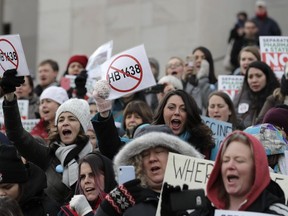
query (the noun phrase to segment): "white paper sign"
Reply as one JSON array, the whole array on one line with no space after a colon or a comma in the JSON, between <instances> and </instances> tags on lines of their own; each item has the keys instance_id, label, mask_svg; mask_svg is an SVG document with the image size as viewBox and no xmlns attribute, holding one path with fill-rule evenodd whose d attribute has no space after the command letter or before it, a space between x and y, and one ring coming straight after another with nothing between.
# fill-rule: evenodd
<instances>
[{"instance_id":1,"label":"white paper sign","mask_svg":"<svg viewBox=\"0 0 288 216\"><path fill-rule=\"evenodd\" d=\"M29 105L29 101L27 100L17 100L19 110L21 118L22 119L28 119L28 113ZM3 109L0 109L0 118L3 119L4 119L4 116ZM4 99L0 100L0 107L2 107L3 100ZM4 123L4 120L3 121Z\"/></svg>"},{"instance_id":2,"label":"white paper sign","mask_svg":"<svg viewBox=\"0 0 288 216\"><path fill-rule=\"evenodd\" d=\"M151 69L145 50L144 45L141 45L125 51L114 56L103 64L101 66L102 75L102 79L106 79L109 83L111 88L111 91L108 99L114 99L119 98L127 94L136 92L149 87L156 85L156 83L153 75Z\"/></svg>"},{"instance_id":3,"label":"white paper sign","mask_svg":"<svg viewBox=\"0 0 288 216\"><path fill-rule=\"evenodd\" d=\"M213 215L218 216L277 216L273 214L258 213L245 211L239 211L223 210L215 210L215 214Z\"/></svg>"},{"instance_id":4,"label":"white paper sign","mask_svg":"<svg viewBox=\"0 0 288 216\"><path fill-rule=\"evenodd\" d=\"M284 72L284 68L285 64L288 60L288 36L260 36L259 39L260 46L261 60L268 64L275 73L278 78L281 78Z\"/></svg>"},{"instance_id":5,"label":"white paper sign","mask_svg":"<svg viewBox=\"0 0 288 216\"><path fill-rule=\"evenodd\" d=\"M24 129L30 133L32 129L33 129L35 125L39 123L40 119L25 119L27 120L22 120L22 124Z\"/></svg>"},{"instance_id":6,"label":"white paper sign","mask_svg":"<svg viewBox=\"0 0 288 216\"><path fill-rule=\"evenodd\" d=\"M30 73L27 64L25 56L20 37L19 35L1 35L0 38L0 76L2 77L4 72L9 69L15 69L18 71L18 75L29 75Z\"/></svg>"},{"instance_id":7,"label":"white paper sign","mask_svg":"<svg viewBox=\"0 0 288 216\"><path fill-rule=\"evenodd\" d=\"M87 64L86 69L88 72L88 78L90 79L94 79L99 80L101 77L101 70L100 65L104 63L106 61L111 58L113 46L113 42L112 40L102 45L94 51L94 53L90 56Z\"/></svg>"},{"instance_id":8,"label":"white paper sign","mask_svg":"<svg viewBox=\"0 0 288 216\"><path fill-rule=\"evenodd\" d=\"M237 93L241 90L244 79L244 76L238 75L219 75L218 78L218 90L222 91L228 94L232 100L234 100L233 99Z\"/></svg>"}]
</instances>

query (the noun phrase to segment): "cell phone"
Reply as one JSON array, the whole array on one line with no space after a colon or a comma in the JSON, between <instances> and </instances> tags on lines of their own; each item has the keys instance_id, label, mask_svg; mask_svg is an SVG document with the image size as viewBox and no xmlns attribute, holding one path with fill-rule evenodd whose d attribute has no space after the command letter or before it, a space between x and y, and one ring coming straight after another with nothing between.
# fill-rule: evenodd
<instances>
[{"instance_id":1,"label":"cell phone","mask_svg":"<svg viewBox=\"0 0 288 216\"><path fill-rule=\"evenodd\" d=\"M130 166L131 165L127 166L122 166L118 167L118 184L122 184L131 180L135 179L135 170L134 166Z\"/></svg>"},{"instance_id":2,"label":"cell phone","mask_svg":"<svg viewBox=\"0 0 288 216\"><path fill-rule=\"evenodd\" d=\"M155 94L163 92L166 85L167 84L158 84L146 90L146 93L155 93Z\"/></svg>"},{"instance_id":3,"label":"cell phone","mask_svg":"<svg viewBox=\"0 0 288 216\"><path fill-rule=\"evenodd\" d=\"M204 208L206 204L206 201L204 189L191 189L189 190L185 190L177 192L172 192L170 195L171 210L173 211L177 211L195 209Z\"/></svg>"}]
</instances>

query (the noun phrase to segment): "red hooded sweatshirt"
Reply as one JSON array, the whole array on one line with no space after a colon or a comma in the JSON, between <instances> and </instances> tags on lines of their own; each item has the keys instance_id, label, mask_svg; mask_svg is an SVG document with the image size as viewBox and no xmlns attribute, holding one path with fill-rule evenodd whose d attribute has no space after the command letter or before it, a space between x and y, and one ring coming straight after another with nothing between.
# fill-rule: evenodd
<instances>
[{"instance_id":1,"label":"red hooded sweatshirt","mask_svg":"<svg viewBox=\"0 0 288 216\"><path fill-rule=\"evenodd\" d=\"M255 176L254 182L251 188L251 191L246 195L246 200L239 209L239 211L245 211L259 196L268 185L270 182L270 177L267 158L265 151L262 144L258 140L258 139L251 135L241 131L234 131L224 139L223 143L233 135L233 134L238 133L242 134L248 138L252 144L254 154ZM225 190L224 186L222 182L221 173L221 155L223 144L219 150L214 166L207 184L207 195L209 199L216 209L227 209L224 199L228 199L228 197L222 198L220 196Z\"/></svg>"}]
</instances>

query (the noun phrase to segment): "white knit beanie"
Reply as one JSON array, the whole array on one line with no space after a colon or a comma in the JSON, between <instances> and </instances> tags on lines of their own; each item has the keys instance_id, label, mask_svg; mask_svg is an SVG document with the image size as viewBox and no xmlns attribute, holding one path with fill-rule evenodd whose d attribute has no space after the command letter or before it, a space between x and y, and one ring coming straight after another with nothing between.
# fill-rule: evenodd
<instances>
[{"instance_id":1,"label":"white knit beanie","mask_svg":"<svg viewBox=\"0 0 288 216\"><path fill-rule=\"evenodd\" d=\"M55 119L55 125L57 125L58 119L60 114L64 112L69 112L76 116L80 123L85 133L87 132L87 130L90 120L90 111L89 106L87 101L82 99L73 98L71 99L70 99L65 102L57 109Z\"/></svg>"},{"instance_id":2,"label":"white knit beanie","mask_svg":"<svg viewBox=\"0 0 288 216\"><path fill-rule=\"evenodd\" d=\"M61 87L54 86L50 86L44 90L40 96L40 101L44 99L50 99L60 104L60 105L62 104L69 99L68 95L65 89Z\"/></svg>"}]
</instances>

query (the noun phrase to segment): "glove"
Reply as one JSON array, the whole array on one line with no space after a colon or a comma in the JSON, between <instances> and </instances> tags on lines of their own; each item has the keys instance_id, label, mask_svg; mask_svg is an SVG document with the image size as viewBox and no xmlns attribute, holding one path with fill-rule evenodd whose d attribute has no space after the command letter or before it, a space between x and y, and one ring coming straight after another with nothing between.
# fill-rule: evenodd
<instances>
[{"instance_id":1,"label":"glove","mask_svg":"<svg viewBox=\"0 0 288 216\"><path fill-rule=\"evenodd\" d=\"M198 80L204 77L208 77L209 75L209 66L210 68L208 61L204 59L203 59L201 63L201 66L199 70L196 75L196 76Z\"/></svg>"},{"instance_id":2,"label":"glove","mask_svg":"<svg viewBox=\"0 0 288 216\"><path fill-rule=\"evenodd\" d=\"M194 87L198 86L198 80L196 76L197 75L190 75L188 79L188 82L194 86L196 86Z\"/></svg>"},{"instance_id":3,"label":"glove","mask_svg":"<svg viewBox=\"0 0 288 216\"><path fill-rule=\"evenodd\" d=\"M18 87L25 82L24 77L25 76L20 76L16 77L17 71L16 69L9 69L4 72L2 79L0 82L0 86L2 87L4 94L7 94L15 91L16 89L16 87Z\"/></svg>"},{"instance_id":4,"label":"glove","mask_svg":"<svg viewBox=\"0 0 288 216\"><path fill-rule=\"evenodd\" d=\"M110 91L110 87L108 81L104 80L100 80L96 82L93 93L93 96L95 100L97 109L99 113L104 112L112 109L112 102L109 100L104 100L107 99L109 97Z\"/></svg>"},{"instance_id":5,"label":"glove","mask_svg":"<svg viewBox=\"0 0 288 216\"><path fill-rule=\"evenodd\" d=\"M69 204L70 204L70 207L75 210L78 214L78 215L83 216L89 213L90 212L92 212L92 209L85 196L83 195L74 195Z\"/></svg>"},{"instance_id":6,"label":"glove","mask_svg":"<svg viewBox=\"0 0 288 216\"><path fill-rule=\"evenodd\" d=\"M173 216L184 215L188 215L186 211L176 212L177 211L172 211L171 207L171 203L170 198L171 193L176 192L180 192L181 190L180 186L175 186L169 185L166 181L163 186L162 193L161 207L161 211L160 212L161 216ZM188 185L184 184L182 190L188 190ZM184 202L186 201L184 200L183 200Z\"/></svg>"},{"instance_id":7,"label":"glove","mask_svg":"<svg viewBox=\"0 0 288 216\"><path fill-rule=\"evenodd\" d=\"M88 75L87 76L87 72L86 70L82 70L80 74L75 78L76 94L77 98L84 98L85 94L86 96L87 91L86 87L85 87Z\"/></svg>"},{"instance_id":8,"label":"glove","mask_svg":"<svg viewBox=\"0 0 288 216\"><path fill-rule=\"evenodd\" d=\"M151 190L141 187L140 184L141 181L139 179L135 179L125 183L122 185L120 185L114 189L108 194L106 195L105 200L101 203L101 207L104 212L111 216L117 216L121 215L129 208L140 202L144 201L147 197L155 195L154 194Z\"/></svg>"}]
</instances>

